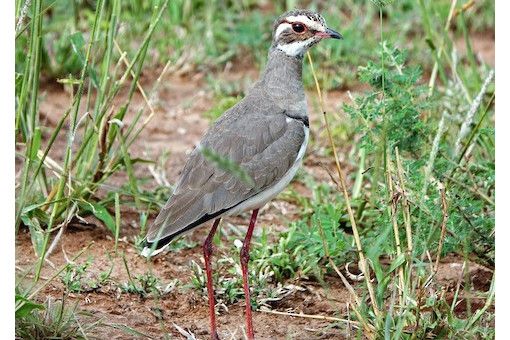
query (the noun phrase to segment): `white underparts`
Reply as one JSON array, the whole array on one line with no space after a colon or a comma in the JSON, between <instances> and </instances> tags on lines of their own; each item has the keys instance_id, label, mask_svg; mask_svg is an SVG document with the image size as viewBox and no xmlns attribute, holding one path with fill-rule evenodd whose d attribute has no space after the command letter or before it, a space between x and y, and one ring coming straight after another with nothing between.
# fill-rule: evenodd
<instances>
[{"instance_id":1,"label":"white underparts","mask_svg":"<svg viewBox=\"0 0 510 340\"><path fill-rule=\"evenodd\" d=\"M303 55L309 47L314 41L314 38L309 38L309 39L301 41L297 41L287 44L279 44L278 43L277 48L286 53L286 55L294 57Z\"/></svg>"}]
</instances>

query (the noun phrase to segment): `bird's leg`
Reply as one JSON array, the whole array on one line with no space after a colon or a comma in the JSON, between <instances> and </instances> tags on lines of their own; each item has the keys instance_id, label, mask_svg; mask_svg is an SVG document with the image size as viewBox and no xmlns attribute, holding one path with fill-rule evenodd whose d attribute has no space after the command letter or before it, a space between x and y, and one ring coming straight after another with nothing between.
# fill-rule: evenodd
<instances>
[{"instance_id":1,"label":"bird's leg","mask_svg":"<svg viewBox=\"0 0 510 340\"><path fill-rule=\"evenodd\" d=\"M207 287L209 306L210 323L211 339L215 340L219 339L216 329L215 306L215 300L214 295L212 275L211 264L211 257L213 252L213 248L212 241L215 233L220 222L219 218L214 221L212 228L209 233L203 244L203 253L205 262L207 281Z\"/></svg>"},{"instance_id":2,"label":"bird's leg","mask_svg":"<svg viewBox=\"0 0 510 340\"><path fill-rule=\"evenodd\" d=\"M243 281L243 286L245 295L247 336L249 340L254 339L254 333L253 329L251 307L250 294L248 280L248 265L249 259L250 243L257 217L259 209L253 210L248 230L245 238L243 244L240 254L240 260L242 269Z\"/></svg>"}]
</instances>

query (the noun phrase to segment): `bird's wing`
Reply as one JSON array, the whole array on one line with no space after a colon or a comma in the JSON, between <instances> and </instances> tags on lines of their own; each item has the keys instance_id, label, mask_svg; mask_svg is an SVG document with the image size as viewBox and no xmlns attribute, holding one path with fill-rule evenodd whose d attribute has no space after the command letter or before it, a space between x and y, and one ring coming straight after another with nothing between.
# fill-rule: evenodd
<instances>
[{"instance_id":1,"label":"bird's wing","mask_svg":"<svg viewBox=\"0 0 510 340\"><path fill-rule=\"evenodd\" d=\"M242 105L223 115L204 136L200 144L191 154L183 170L174 192L149 229L146 239L149 245L157 242L157 248L164 246L174 237L222 214L244 201L265 190L284 176L294 163L305 138L303 122L289 118L285 111L280 109L280 114L267 114L268 107L266 103L259 105L256 113L245 113ZM253 181L245 181L231 171L219 168L215 163L204 157L203 149L209 149L214 153L237 164L250 176Z\"/></svg>"}]
</instances>

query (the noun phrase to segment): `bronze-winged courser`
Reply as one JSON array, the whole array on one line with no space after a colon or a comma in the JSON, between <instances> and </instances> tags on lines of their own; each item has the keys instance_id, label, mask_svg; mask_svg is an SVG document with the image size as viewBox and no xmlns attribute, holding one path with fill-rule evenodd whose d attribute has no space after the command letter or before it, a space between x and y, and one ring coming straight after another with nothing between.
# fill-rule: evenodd
<instances>
[{"instance_id":1,"label":"bronze-winged courser","mask_svg":"<svg viewBox=\"0 0 510 340\"><path fill-rule=\"evenodd\" d=\"M148 230L143 256L152 256L161 251L175 237L204 225L209 225L211 229L202 246L206 269L210 319L211 337L217 339L214 292L212 283L211 258L213 250L212 239L222 217L252 210L250 224L240 252L246 308L246 333L249 339L254 339L249 292L247 268L248 267L250 242L259 209L287 186L302 163L309 137L309 123L305 93L302 80L302 67L304 54L312 46L327 38L342 39L341 34L327 27L323 16L309 10L292 10L278 17L273 26L272 43L269 51L267 63L260 78L242 100L225 112L210 128L189 156L172 195ZM218 156L237 166L245 176L240 176L239 171L221 166L206 154Z\"/></svg>"}]
</instances>

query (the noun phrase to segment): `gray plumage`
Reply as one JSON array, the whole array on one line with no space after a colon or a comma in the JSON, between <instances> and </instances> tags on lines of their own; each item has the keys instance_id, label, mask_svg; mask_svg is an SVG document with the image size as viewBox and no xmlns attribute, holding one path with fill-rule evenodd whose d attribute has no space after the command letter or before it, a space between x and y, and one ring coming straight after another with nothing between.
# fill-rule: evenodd
<instances>
[{"instance_id":1,"label":"gray plumage","mask_svg":"<svg viewBox=\"0 0 510 340\"><path fill-rule=\"evenodd\" d=\"M305 137L303 125L307 116L305 95L301 79L302 61L286 55L278 50L271 50L267 66L262 78L241 101L223 114L213 125L201 140L200 145L240 165L253 180L253 186L232 173L218 168L215 164L207 160L198 147L193 150L182 172L182 176L176 185L174 192L159 214L147 235L148 242L175 236L199 219L206 215L212 216L216 213L231 208L264 190L283 177L295 161ZM303 118L303 120L295 119L287 119L287 117Z\"/></svg>"},{"instance_id":2,"label":"gray plumage","mask_svg":"<svg viewBox=\"0 0 510 340\"><path fill-rule=\"evenodd\" d=\"M292 179L303 156L308 138L308 121L306 100L302 80L302 52L292 56L278 48L284 43L277 39L288 39L290 28L274 36L278 25L285 17L283 16L277 19L273 32L273 43L270 49L268 61L260 79L242 100L223 114L204 135L198 147L193 150L184 168L173 193L149 229L147 236L147 247L161 248L178 235L195 228L212 219L250 209L259 208L278 193ZM231 172L218 168L215 164L204 157L201 148L206 148L223 157L239 165L254 181L250 184ZM300 10L286 15L303 15L324 25L324 19L312 12Z\"/></svg>"}]
</instances>

